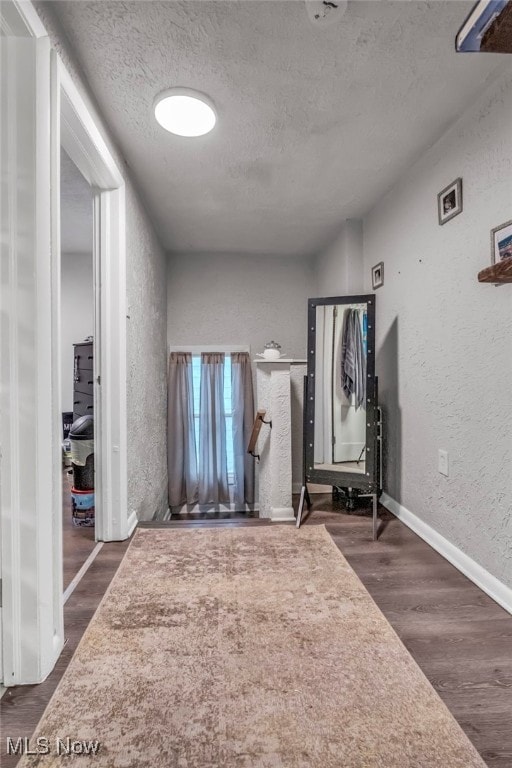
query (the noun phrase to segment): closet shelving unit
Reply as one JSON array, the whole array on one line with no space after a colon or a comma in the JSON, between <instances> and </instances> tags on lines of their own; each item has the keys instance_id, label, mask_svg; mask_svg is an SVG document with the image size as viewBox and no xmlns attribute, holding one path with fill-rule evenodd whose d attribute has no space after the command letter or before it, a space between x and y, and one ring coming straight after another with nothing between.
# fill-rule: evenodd
<instances>
[{"instance_id":1,"label":"closet shelving unit","mask_svg":"<svg viewBox=\"0 0 512 768\"><path fill-rule=\"evenodd\" d=\"M504 283L512 283L512 258L508 258L499 262L484 269L478 273L478 281L483 282L499 284Z\"/></svg>"}]
</instances>

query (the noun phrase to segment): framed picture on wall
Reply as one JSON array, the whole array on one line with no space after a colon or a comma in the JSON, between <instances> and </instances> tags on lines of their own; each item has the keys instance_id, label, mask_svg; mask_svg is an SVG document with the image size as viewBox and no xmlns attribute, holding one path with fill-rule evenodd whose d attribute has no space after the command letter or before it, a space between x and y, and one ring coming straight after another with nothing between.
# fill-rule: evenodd
<instances>
[{"instance_id":1,"label":"framed picture on wall","mask_svg":"<svg viewBox=\"0 0 512 768\"><path fill-rule=\"evenodd\" d=\"M380 262L372 267L372 289L374 290L380 287L384 284L384 262Z\"/></svg>"},{"instance_id":2,"label":"framed picture on wall","mask_svg":"<svg viewBox=\"0 0 512 768\"><path fill-rule=\"evenodd\" d=\"M496 264L505 259L512 258L512 219L499 226L491 230L491 264Z\"/></svg>"},{"instance_id":3,"label":"framed picture on wall","mask_svg":"<svg viewBox=\"0 0 512 768\"><path fill-rule=\"evenodd\" d=\"M462 178L458 178L442 190L438 195L438 216L439 224L442 225L462 212L463 208L462 193Z\"/></svg>"}]
</instances>

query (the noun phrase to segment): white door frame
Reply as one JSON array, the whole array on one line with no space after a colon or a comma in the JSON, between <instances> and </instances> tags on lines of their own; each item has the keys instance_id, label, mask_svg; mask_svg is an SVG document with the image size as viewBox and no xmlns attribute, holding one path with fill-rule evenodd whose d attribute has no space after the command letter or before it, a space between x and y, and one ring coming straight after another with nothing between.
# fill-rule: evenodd
<instances>
[{"instance_id":1,"label":"white door frame","mask_svg":"<svg viewBox=\"0 0 512 768\"><path fill-rule=\"evenodd\" d=\"M94 390L95 442L99 447L100 462L96 462L95 491L98 508L95 521L96 539L100 541L123 540L130 535L137 522L135 512L128 521L127 511L126 352L125 183L113 158L72 79L60 61L58 69L61 101L60 108L60 143L93 189L94 205L94 233L93 268L95 291L95 353Z\"/></svg>"},{"instance_id":2,"label":"white door frame","mask_svg":"<svg viewBox=\"0 0 512 768\"><path fill-rule=\"evenodd\" d=\"M96 373L101 383L95 383L96 434L101 457L97 467L98 520L95 533L100 541L127 539L137 522L127 514L125 199L124 180L96 124L71 77L51 47L47 34L31 3L20 0L3 0L0 5L2 55L12 71L2 79L2 185L2 304L0 341L2 400L1 407L0 502L2 593L2 654L5 686L40 682L52 671L64 643L62 588L60 338L60 142L94 189L95 231L94 265L96 290L95 331L101 328L96 344ZM20 187L19 157L23 157L26 187ZM27 88L17 87L17 77Z\"/></svg>"}]
</instances>

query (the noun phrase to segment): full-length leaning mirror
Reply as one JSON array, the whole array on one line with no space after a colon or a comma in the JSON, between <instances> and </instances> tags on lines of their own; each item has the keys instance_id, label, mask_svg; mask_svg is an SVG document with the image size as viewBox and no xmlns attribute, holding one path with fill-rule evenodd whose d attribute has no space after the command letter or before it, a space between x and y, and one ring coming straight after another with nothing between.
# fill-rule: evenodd
<instances>
[{"instance_id":1,"label":"full-length leaning mirror","mask_svg":"<svg viewBox=\"0 0 512 768\"><path fill-rule=\"evenodd\" d=\"M379 487L379 459L377 391L375 372L375 295L367 295L310 299L308 303L308 366L305 390L304 449L305 492L307 497L307 483L316 483L329 485L342 490L349 500L357 495L374 496L374 536L376 521L376 506Z\"/></svg>"}]
</instances>

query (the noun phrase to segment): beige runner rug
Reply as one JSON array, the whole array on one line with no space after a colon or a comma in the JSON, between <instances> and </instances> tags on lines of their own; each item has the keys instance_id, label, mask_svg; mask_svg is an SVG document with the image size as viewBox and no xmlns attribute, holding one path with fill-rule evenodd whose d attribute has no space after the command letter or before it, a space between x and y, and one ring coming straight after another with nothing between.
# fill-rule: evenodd
<instances>
[{"instance_id":1,"label":"beige runner rug","mask_svg":"<svg viewBox=\"0 0 512 768\"><path fill-rule=\"evenodd\" d=\"M105 768L433 768L481 768L485 765L322 526L248 528L138 531L109 589L84 636L30 743L34 750L37 736L47 740L49 754L23 757L20 766L98 766Z\"/></svg>"}]
</instances>

